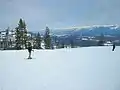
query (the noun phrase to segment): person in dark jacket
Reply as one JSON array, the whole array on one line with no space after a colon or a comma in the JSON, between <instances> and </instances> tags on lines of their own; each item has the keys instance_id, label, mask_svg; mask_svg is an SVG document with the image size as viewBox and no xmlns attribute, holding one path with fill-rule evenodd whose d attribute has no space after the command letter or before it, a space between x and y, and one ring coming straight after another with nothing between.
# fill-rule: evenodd
<instances>
[{"instance_id":1,"label":"person in dark jacket","mask_svg":"<svg viewBox=\"0 0 120 90\"><path fill-rule=\"evenodd\" d=\"M27 47L29 54L28 58L31 59L33 58L31 56L32 46L30 42L28 42L28 49Z\"/></svg>"},{"instance_id":2,"label":"person in dark jacket","mask_svg":"<svg viewBox=\"0 0 120 90\"><path fill-rule=\"evenodd\" d=\"M116 50L115 49L115 43L113 43L113 47L112 51Z\"/></svg>"}]
</instances>

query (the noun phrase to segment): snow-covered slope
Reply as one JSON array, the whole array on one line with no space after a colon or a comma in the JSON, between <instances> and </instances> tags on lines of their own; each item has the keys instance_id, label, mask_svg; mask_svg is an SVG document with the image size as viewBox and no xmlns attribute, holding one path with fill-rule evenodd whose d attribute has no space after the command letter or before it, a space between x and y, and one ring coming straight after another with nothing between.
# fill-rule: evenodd
<instances>
[{"instance_id":1,"label":"snow-covered slope","mask_svg":"<svg viewBox=\"0 0 120 90\"><path fill-rule=\"evenodd\" d=\"M32 55L34 59L30 60L25 59L27 56L27 50L25 51L0 51L0 90L120 90L120 47L116 47L115 53L111 51L112 47L90 47L88 48L81 48L71 49L51 50L35 50L35 51Z\"/></svg>"}]
</instances>

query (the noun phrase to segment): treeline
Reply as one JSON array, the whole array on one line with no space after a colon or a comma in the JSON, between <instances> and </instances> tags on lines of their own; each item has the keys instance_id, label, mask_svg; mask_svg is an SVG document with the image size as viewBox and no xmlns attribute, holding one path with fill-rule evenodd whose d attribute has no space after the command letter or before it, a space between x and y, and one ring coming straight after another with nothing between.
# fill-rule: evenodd
<instances>
[{"instance_id":1,"label":"treeline","mask_svg":"<svg viewBox=\"0 0 120 90\"><path fill-rule=\"evenodd\" d=\"M32 31L30 34L28 31L27 26L24 20L20 19L18 23L18 25L15 29L15 30L10 33L14 32L14 40L12 40L9 36L10 29L9 28L5 30L5 36L1 38L0 39L0 47L2 47L4 49L15 49L19 50L22 49L26 49L27 47L28 42L31 42L33 46L34 49L42 49L41 45L42 41L44 44L44 48L46 49L50 49L54 48L52 46L50 33L50 29L47 27L46 26L45 33L45 34L41 36L41 34L39 32L34 34L33 36Z\"/></svg>"},{"instance_id":2,"label":"treeline","mask_svg":"<svg viewBox=\"0 0 120 90\"><path fill-rule=\"evenodd\" d=\"M15 38L16 42L15 40L16 44L16 47L15 45L16 49L21 49L25 48L26 50L27 46L27 43L30 42L32 43L34 49L42 49L41 44L43 41L44 43L45 50L46 49L51 49L52 48L51 43L50 30L47 26L45 30L45 33L42 38L39 32L38 33L34 35L34 38L30 38L32 37L28 35L28 30L27 30L25 21L24 21L21 19L20 18L18 26L15 28Z\"/></svg>"}]
</instances>

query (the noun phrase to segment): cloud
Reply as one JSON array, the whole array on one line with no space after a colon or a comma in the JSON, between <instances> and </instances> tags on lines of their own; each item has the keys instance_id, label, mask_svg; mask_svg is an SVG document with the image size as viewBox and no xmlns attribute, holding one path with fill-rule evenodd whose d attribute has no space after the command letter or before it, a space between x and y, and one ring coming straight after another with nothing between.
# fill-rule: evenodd
<instances>
[{"instance_id":1,"label":"cloud","mask_svg":"<svg viewBox=\"0 0 120 90\"><path fill-rule=\"evenodd\" d=\"M120 1L118 0L0 0L0 28L5 28L9 26L12 26L13 28L16 26L19 19L19 18L23 18L26 22L28 26L29 29L33 31L34 30L39 30L43 28L47 25L52 28L56 28L65 27L76 25L81 25L79 26L85 25L104 24L120 24L120 20L118 19L120 15L120 9L119 11L120 6L119 5Z\"/></svg>"}]
</instances>

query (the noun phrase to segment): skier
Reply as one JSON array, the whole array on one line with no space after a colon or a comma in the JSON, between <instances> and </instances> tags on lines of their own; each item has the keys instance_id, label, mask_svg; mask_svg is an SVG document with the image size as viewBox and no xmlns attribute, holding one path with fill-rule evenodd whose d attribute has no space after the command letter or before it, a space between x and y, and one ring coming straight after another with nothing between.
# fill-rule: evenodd
<instances>
[{"instance_id":1,"label":"skier","mask_svg":"<svg viewBox=\"0 0 120 90\"><path fill-rule=\"evenodd\" d=\"M113 47L112 51L114 51L115 47L115 43L113 43Z\"/></svg>"},{"instance_id":2,"label":"skier","mask_svg":"<svg viewBox=\"0 0 120 90\"><path fill-rule=\"evenodd\" d=\"M32 59L31 55L32 47L32 46L30 42L28 42L28 49L27 47L29 54L28 59Z\"/></svg>"}]
</instances>

